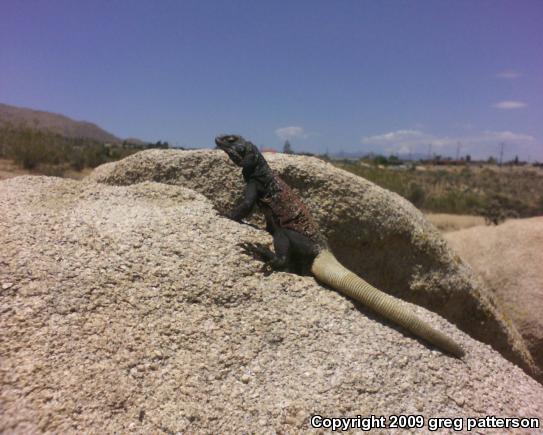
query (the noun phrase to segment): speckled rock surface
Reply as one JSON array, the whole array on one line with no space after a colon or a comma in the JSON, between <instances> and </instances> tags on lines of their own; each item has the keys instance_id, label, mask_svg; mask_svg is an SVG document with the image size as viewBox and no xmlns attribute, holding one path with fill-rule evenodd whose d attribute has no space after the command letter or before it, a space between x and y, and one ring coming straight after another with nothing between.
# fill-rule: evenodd
<instances>
[{"instance_id":1,"label":"speckled rock surface","mask_svg":"<svg viewBox=\"0 0 543 435\"><path fill-rule=\"evenodd\" d=\"M543 418L543 387L487 345L477 342L434 313L412 305L420 316L458 341L468 352L463 361L445 355L402 332L333 291L324 288L310 278L280 272L264 277L259 271L261 263L243 254L237 244L241 241L270 242L266 233L219 217L204 197L185 188L155 183L118 187L44 177L20 177L0 182L0 281L2 285L0 303L1 357L0 433L295 433L307 429L310 415L317 413L327 416L414 414L430 417L468 417L488 415ZM377 429L373 433L397 433ZM483 433L505 433L500 429Z\"/></svg>"},{"instance_id":2,"label":"speckled rock surface","mask_svg":"<svg viewBox=\"0 0 543 435\"><path fill-rule=\"evenodd\" d=\"M524 342L515 327L496 305L495 299L485 286L448 246L436 229L426 221L423 215L406 200L367 181L315 158L267 153L265 157L273 168L297 191L314 215L329 240L332 249L341 262L376 286L403 299L425 307L440 314L477 339L490 344L507 358L523 367L527 372L541 379ZM230 209L241 197L244 187L239 168L235 167L221 150L178 151L174 150L148 150L96 169L88 179L114 185L128 185L144 181L152 181L189 187L205 195L221 212Z\"/></svg>"},{"instance_id":3,"label":"speckled rock surface","mask_svg":"<svg viewBox=\"0 0 543 435\"><path fill-rule=\"evenodd\" d=\"M488 286L495 294L501 306L513 321L525 340L538 367L543 371L543 216L533 218L512 220L497 226L479 226L446 234L445 238L467 263L481 275Z\"/></svg>"}]
</instances>

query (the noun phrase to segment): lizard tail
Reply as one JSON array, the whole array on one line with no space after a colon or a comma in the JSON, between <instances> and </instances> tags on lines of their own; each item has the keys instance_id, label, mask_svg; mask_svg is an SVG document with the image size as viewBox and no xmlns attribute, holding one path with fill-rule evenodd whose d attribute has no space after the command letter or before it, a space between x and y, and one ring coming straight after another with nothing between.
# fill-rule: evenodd
<instances>
[{"instance_id":1,"label":"lizard tail","mask_svg":"<svg viewBox=\"0 0 543 435\"><path fill-rule=\"evenodd\" d=\"M463 349L451 339L421 320L396 298L377 289L343 266L339 262L329 250L323 250L315 259L312 265L312 272L317 279L335 289L370 308L379 314L408 330L415 335L424 339L439 348L459 358L466 354Z\"/></svg>"}]
</instances>

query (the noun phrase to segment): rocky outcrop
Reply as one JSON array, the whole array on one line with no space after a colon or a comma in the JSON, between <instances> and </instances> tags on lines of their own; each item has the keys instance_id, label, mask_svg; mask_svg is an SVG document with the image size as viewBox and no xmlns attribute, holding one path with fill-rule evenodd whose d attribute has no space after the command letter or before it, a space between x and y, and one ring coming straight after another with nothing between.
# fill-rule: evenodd
<instances>
[{"instance_id":1,"label":"rocky outcrop","mask_svg":"<svg viewBox=\"0 0 543 435\"><path fill-rule=\"evenodd\" d=\"M509 359L518 364L532 374L537 373L533 361L519 333L496 305L495 299L475 276L449 248L441 236L408 201L361 178L314 158L276 154L266 154L267 161L303 199L319 222L330 242L333 251L341 262L375 286L403 299L418 304L438 313L478 340L488 343ZM240 172L221 151L201 150L195 151L151 150L138 153L120 161L96 169L89 179L115 185L128 185L146 181L152 181L188 187L202 193L221 211L228 210L241 197L244 187Z\"/></svg>"},{"instance_id":2,"label":"rocky outcrop","mask_svg":"<svg viewBox=\"0 0 543 435\"><path fill-rule=\"evenodd\" d=\"M299 432L308 429L310 415L339 416L410 414L461 418L487 416L543 418L543 387L486 345L472 339L439 316L420 307L412 306L419 316L455 339L468 351L464 360L451 358L376 317L344 297L317 284L313 278L278 272L266 277L259 272L261 263L245 255L237 244L241 241L265 243L270 239L264 232L219 217L205 197L186 188L147 182L126 188L43 177L19 177L0 182L0 302L1 358L0 433L228 433Z\"/></svg>"},{"instance_id":3,"label":"rocky outcrop","mask_svg":"<svg viewBox=\"0 0 543 435\"><path fill-rule=\"evenodd\" d=\"M476 227L447 234L446 239L462 258L477 271L497 298L500 306L511 319L525 340L537 366L543 371L543 295L543 250L543 217L513 220L497 226Z\"/></svg>"}]
</instances>

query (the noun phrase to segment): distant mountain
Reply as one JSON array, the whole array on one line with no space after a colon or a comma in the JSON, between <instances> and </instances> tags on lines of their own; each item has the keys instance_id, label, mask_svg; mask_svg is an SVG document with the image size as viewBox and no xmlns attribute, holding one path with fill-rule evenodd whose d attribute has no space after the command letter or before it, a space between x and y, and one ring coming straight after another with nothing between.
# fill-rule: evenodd
<instances>
[{"instance_id":1,"label":"distant mountain","mask_svg":"<svg viewBox=\"0 0 543 435\"><path fill-rule=\"evenodd\" d=\"M0 127L10 124L16 127L24 125L42 130L47 130L71 138L84 138L109 143L118 143L123 141L121 139L102 129L95 124L83 121L76 121L65 116L49 112L17 107L0 103Z\"/></svg>"},{"instance_id":2,"label":"distant mountain","mask_svg":"<svg viewBox=\"0 0 543 435\"><path fill-rule=\"evenodd\" d=\"M356 151L352 152L340 151L339 152L331 153L330 157L337 159L357 159L368 156L387 155L393 155L403 160L413 160L411 161L425 160L429 158L428 153L393 153L393 154L382 152L384 153L380 153L365 151Z\"/></svg>"}]
</instances>

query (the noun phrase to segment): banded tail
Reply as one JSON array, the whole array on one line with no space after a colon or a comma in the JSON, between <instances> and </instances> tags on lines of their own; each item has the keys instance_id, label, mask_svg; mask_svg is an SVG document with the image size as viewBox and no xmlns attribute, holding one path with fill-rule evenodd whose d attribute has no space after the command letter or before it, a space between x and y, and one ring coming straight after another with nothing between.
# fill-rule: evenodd
<instances>
[{"instance_id":1,"label":"banded tail","mask_svg":"<svg viewBox=\"0 0 543 435\"><path fill-rule=\"evenodd\" d=\"M459 358L465 355L464 350L450 338L421 320L396 298L377 289L343 266L333 255L330 251L323 250L315 259L312 265L312 272L317 279L335 289L370 308L377 313L403 327L415 335L424 339L439 348Z\"/></svg>"}]
</instances>

